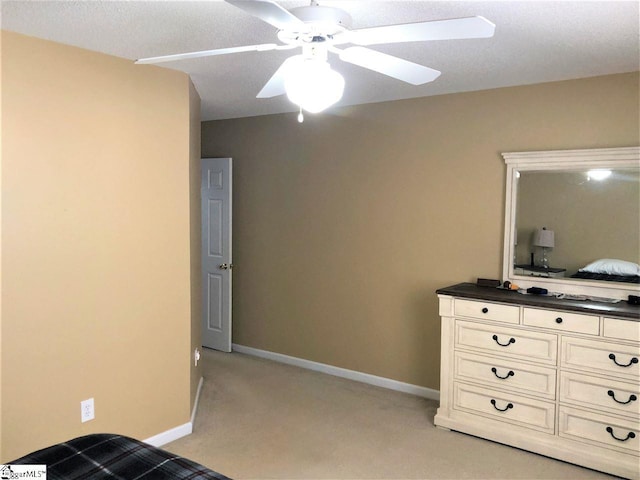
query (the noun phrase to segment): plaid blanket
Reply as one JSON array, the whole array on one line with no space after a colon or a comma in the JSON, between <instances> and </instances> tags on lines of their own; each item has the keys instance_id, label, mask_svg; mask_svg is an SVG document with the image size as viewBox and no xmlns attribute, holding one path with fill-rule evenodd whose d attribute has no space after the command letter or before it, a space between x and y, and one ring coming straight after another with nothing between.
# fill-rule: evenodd
<instances>
[{"instance_id":1,"label":"plaid blanket","mask_svg":"<svg viewBox=\"0 0 640 480\"><path fill-rule=\"evenodd\" d=\"M12 462L9 464L45 464L47 468L47 480L170 480L228 480L228 478L192 461L128 437L111 434L94 434L81 437L34 452Z\"/></svg>"},{"instance_id":2,"label":"plaid blanket","mask_svg":"<svg viewBox=\"0 0 640 480\"><path fill-rule=\"evenodd\" d=\"M627 276L619 275L600 274L596 273L586 272L578 272L570 276L571 278L592 279L590 280L609 281L629 283L640 283L640 276L634 275Z\"/></svg>"}]
</instances>

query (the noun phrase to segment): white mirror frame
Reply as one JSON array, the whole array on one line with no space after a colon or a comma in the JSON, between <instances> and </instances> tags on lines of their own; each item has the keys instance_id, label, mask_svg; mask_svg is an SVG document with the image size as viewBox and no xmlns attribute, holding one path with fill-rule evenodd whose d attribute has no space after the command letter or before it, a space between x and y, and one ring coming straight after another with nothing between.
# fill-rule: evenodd
<instances>
[{"instance_id":1,"label":"white mirror frame","mask_svg":"<svg viewBox=\"0 0 640 480\"><path fill-rule=\"evenodd\" d=\"M538 287L545 288L551 293L562 293L621 299L627 299L628 295L640 295L640 284L626 284L622 283L561 278L531 277L514 274L513 262L514 254L517 189L517 172L533 171L574 170L596 168L640 168L640 147L624 147L620 148L521 152L508 152L502 154L507 166L506 185L505 220L503 267L503 279L516 284L521 288Z\"/></svg>"}]
</instances>

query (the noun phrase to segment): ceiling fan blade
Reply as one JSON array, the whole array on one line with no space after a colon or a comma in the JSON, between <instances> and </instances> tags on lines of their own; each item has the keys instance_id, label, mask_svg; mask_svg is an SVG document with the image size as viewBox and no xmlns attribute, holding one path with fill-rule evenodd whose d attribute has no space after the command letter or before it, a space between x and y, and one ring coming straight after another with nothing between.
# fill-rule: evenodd
<instances>
[{"instance_id":1,"label":"ceiling fan blade","mask_svg":"<svg viewBox=\"0 0 640 480\"><path fill-rule=\"evenodd\" d=\"M340 51L339 58L344 61L381 73L405 82L415 85L419 85L433 81L441 74L441 72L400 58L379 52L363 47L351 47L344 50Z\"/></svg>"},{"instance_id":2,"label":"ceiling fan blade","mask_svg":"<svg viewBox=\"0 0 640 480\"><path fill-rule=\"evenodd\" d=\"M255 98L270 98L285 94L285 79L288 71L294 64L303 60L302 55L296 55L286 59L261 90Z\"/></svg>"},{"instance_id":3,"label":"ceiling fan blade","mask_svg":"<svg viewBox=\"0 0 640 480\"><path fill-rule=\"evenodd\" d=\"M383 26L349 31L341 34L337 44L352 43L358 45L371 45L393 43L420 41L478 38L486 38L494 36L495 25L484 17L476 16L464 18Z\"/></svg>"},{"instance_id":4,"label":"ceiling fan blade","mask_svg":"<svg viewBox=\"0 0 640 480\"><path fill-rule=\"evenodd\" d=\"M303 22L287 10L271 0L224 0L229 3L260 19L272 25L281 30L286 29L300 28L306 26Z\"/></svg>"},{"instance_id":5,"label":"ceiling fan blade","mask_svg":"<svg viewBox=\"0 0 640 480\"><path fill-rule=\"evenodd\" d=\"M274 44L262 44L260 45L256 45L209 50L178 54L145 58L139 59L134 62L137 64L154 64L173 61L195 58L220 55L243 52L256 51L266 51L278 49L278 45Z\"/></svg>"}]
</instances>

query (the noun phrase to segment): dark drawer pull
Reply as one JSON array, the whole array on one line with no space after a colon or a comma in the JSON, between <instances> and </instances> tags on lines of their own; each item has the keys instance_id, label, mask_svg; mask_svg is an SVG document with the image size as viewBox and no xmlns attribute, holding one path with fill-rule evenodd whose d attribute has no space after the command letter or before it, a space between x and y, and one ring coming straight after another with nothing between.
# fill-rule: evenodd
<instances>
[{"instance_id":1,"label":"dark drawer pull","mask_svg":"<svg viewBox=\"0 0 640 480\"><path fill-rule=\"evenodd\" d=\"M561 324L563 321L564 320L560 317L558 317L555 319L556 323Z\"/></svg>"},{"instance_id":2,"label":"dark drawer pull","mask_svg":"<svg viewBox=\"0 0 640 480\"><path fill-rule=\"evenodd\" d=\"M615 354L611 353L608 357L610 359L617 365L621 367L628 367L632 365L633 364L637 364L639 360L638 359L637 357L632 357L628 364L622 364L617 362Z\"/></svg>"},{"instance_id":3,"label":"dark drawer pull","mask_svg":"<svg viewBox=\"0 0 640 480\"><path fill-rule=\"evenodd\" d=\"M491 370L497 378L502 379L506 379L510 377L515 375L513 371L509 370L509 372L503 377L498 375L497 370L495 367L492 367Z\"/></svg>"},{"instance_id":4,"label":"dark drawer pull","mask_svg":"<svg viewBox=\"0 0 640 480\"><path fill-rule=\"evenodd\" d=\"M495 409L501 412L505 412L508 410L513 408L513 404L512 403L508 403L504 409L501 409L496 406L496 401L495 399L491 399L491 403Z\"/></svg>"},{"instance_id":5,"label":"dark drawer pull","mask_svg":"<svg viewBox=\"0 0 640 480\"><path fill-rule=\"evenodd\" d=\"M489 312L487 311L489 311L487 307L483 307L481 311L485 314Z\"/></svg>"},{"instance_id":6,"label":"dark drawer pull","mask_svg":"<svg viewBox=\"0 0 640 480\"><path fill-rule=\"evenodd\" d=\"M608 426L606 430L615 440L619 441L624 442L630 439L632 439L636 436L634 432L629 432L626 437L627 438L619 438L614 435L612 427Z\"/></svg>"},{"instance_id":7,"label":"dark drawer pull","mask_svg":"<svg viewBox=\"0 0 640 480\"><path fill-rule=\"evenodd\" d=\"M493 335L492 338L497 344L501 346L506 347L515 342L516 341L512 336L506 344L500 343L500 342L497 335Z\"/></svg>"},{"instance_id":8,"label":"dark drawer pull","mask_svg":"<svg viewBox=\"0 0 640 480\"><path fill-rule=\"evenodd\" d=\"M609 389L607 393L611 398L612 396L613 400L620 404L628 404L632 402L637 400L637 399L636 395L632 394L630 395L628 400L624 402L619 400L615 398L615 392Z\"/></svg>"}]
</instances>

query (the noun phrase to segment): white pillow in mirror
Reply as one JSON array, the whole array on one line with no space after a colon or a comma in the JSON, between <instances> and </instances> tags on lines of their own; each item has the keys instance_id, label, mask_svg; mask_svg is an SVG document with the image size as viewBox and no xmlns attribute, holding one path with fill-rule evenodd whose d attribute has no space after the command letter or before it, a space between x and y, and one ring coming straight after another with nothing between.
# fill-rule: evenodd
<instances>
[{"instance_id":1,"label":"white pillow in mirror","mask_svg":"<svg viewBox=\"0 0 640 480\"><path fill-rule=\"evenodd\" d=\"M595 261L580 269L579 272L584 272L613 275L634 276L640 276L640 265L632 262L614 259L600 259Z\"/></svg>"}]
</instances>

